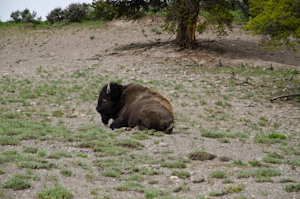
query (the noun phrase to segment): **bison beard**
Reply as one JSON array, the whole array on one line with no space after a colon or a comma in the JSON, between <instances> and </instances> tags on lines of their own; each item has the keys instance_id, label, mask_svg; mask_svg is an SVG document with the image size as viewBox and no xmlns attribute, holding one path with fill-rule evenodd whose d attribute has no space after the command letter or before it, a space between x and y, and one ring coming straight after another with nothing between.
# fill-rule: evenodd
<instances>
[{"instance_id":1,"label":"bison beard","mask_svg":"<svg viewBox=\"0 0 300 199\"><path fill-rule=\"evenodd\" d=\"M112 129L123 127L130 127L132 128L137 127L140 129L154 129L160 131L164 131L167 133L171 133L173 129L174 123L174 115L171 104L166 98L159 93L153 90L138 84L133 83L125 86L123 86L117 83L109 83L103 87L99 95L98 104L96 110L101 114L103 123L107 124L110 118L114 119L114 121L110 126L111 130Z\"/></svg>"}]
</instances>

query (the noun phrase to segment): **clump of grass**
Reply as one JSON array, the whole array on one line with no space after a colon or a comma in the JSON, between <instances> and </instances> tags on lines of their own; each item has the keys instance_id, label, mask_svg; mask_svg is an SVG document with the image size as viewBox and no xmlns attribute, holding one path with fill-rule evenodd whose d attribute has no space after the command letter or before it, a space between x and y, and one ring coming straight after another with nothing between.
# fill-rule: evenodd
<instances>
[{"instance_id":1,"label":"clump of grass","mask_svg":"<svg viewBox=\"0 0 300 199\"><path fill-rule=\"evenodd\" d=\"M146 188L145 193L146 191L145 196L145 198L149 199L154 198L176 198L178 197L171 196L169 192L168 192L152 187L148 188Z\"/></svg>"},{"instance_id":2,"label":"clump of grass","mask_svg":"<svg viewBox=\"0 0 300 199\"><path fill-rule=\"evenodd\" d=\"M273 180L269 177L259 177L259 179L258 177L256 181L259 182L273 182Z\"/></svg>"},{"instance_id":3,"label":"clump of grass","mask_svg":"<svg viewBox=\"0 0 300 199\"><path fill-rule=\"evenodd\" d=\"M222 183L225 184L233 183L233 180L228 178L226 178L222 180Z\"/></svg>"},{"instance_id":4,"label":"clump of grass","mask_svg":"<svg viewBox=\"0 0 300 199\"><path fill-rule=\"evenodd\" d=\"M222 179L227 177L227 176L226 172L222 171L215 171L211 172L211 177L213 178L217 178Z\"/></svg>"},{"instance_id":5,"label":"clump of grass","mask_svg":"<svg viewBox=\"0 0 300 199\"><path fill-rule=\"evenodd\" d=\"M60 172L61 174L68 177L69 176L71 176L72 172L72 170L70 169L62 169Z\"/></svg>"},{"instance_id":6,"label":"clump of grass","mask_svg":"<svg viewBox=\"0 0 300 199\"><path fill-rule=\"evenodd\" d=\"M1 187L6 188L11 188L15 190L17 190L26 189L31 187L31 183L27 181L27 178L22 176L22 175L16 175L12 177L1 185L3 186Z\"/></svg>"},{"instance_id":7,"label":"clump of grass","mask_svg":"<svg viewBox=\"0 0 300 199\"><path fill-rule=\"evenodd\" d=\"M96 37L94 35L90 35L90 39L92 40Z\"/></svg>"},{"instance_id":8,"label":"clump of grass","mask_svg":"<svg viewBox=\"0 0 300 199\"><path fill-rule=\"evenodd\" d=\"M264 177L280 176L281 174L282 173L278 170L270 168L265 168L261 169L257 169L250 171L252 170L245 170L240 172L237 176L239 178L247 178L251 176L256 176L257 178Z\"/></svg>"},{"instance_id":9,"label":"clump of grass","mask_svg":"<svg viewBox=\"0 0 300 199\"><path fill-rule=\"evenodd\" d=\"M190 177L191 176L189 172L185 171L173 171L172 174L173 175L178 177L182 179L185 179Z\"/></svg>"},{"instance_id":10,"label":"clump of grass","mask_svg":"<svg viewBox=\"0 0 300 199\"><path fill-rule=\"evenodd\" d=\"M223 138L224 136L224 134L222 133L215 133L207 131L205 131L201 133L201 136L211 138Z\"/></svg>"},{"instance_id":11,"label":"clump of grass","mask_svg":"<svg viewBox=\"0 0 300 199\"><path fill-rule=\"evenodd\" d=\"M72 157L72 155L70 153L63 151L59 152L55 152L47 156L48 158L57 159L58 159L63 156L66 157Z\"/></svg>"},{"instance_id":12,"label":"clump of grass","mask_svg":"<svg viewBox=\"0 0 300 199\"><path fill-rule=\"evenodd\" d=\"M238 161L234 161L233 164L239 166L244 166L245 164L240 160L236 160Z\"/></svg>"},{"instance_id":13,"label":"clump of grass","mask_svg":"<svg viewBox=\"0 0 300 199\"><path fill-rule=\"evenodd\" d=\"M283 135L276 133L271 133L273 134L269 134L268 137L274 139L283 139L283 140L287 138L285 135Z\"/></svg>"},{"instance_id":14,"label":"clump of grass","mask_svg":"<svg viewBox=\"0 0 300 199\"><path fill-rule=\"evenodd\" d=\"M222 196L226 194L226 193L222 191L223 192L217 192L213 190L214 191L209 192L209 195L212 196Z\"/></svg>"},{"instance_id":15,"label":"clump of grass","mask_svg":"<svg viewBox=\"0 0 300 199\"><path fill-rule=\"evenodd\" d=\"M0 168L0 175L5 173L3 170L3 169Z\"/></svg>"},{"instance_id":16,"label":"clump of grass","mask_svg":"<svg viewBox=\"0 0 300 199\"><path fill-rule=\"evenodd\" d=\"M57 111L52 111L52 115L55 117L62 117L64 114L62 110L55 110Z\"/></svg>"},{"instance_id":17,"label":"clump of grass","mask_svg":"<svg viewBox=\"0 0 300 199\"><path fill-rule=\"evenodd\" d=\"M101 173L102 175L108 177L112 177L119 178L121 174L121 170L120 169L112 168L106 168L108 169L104 169Z\"/></svg>"},{"instance_id":18,"label":"clump of grass","mask_svg":"<svg viewBox=\"0 0 300 199\"><path fill-rule=\"evenodd\" d=\"M285 186L284 189L285 191L290 192L299 192L300 190L300 183L296 184L290 184Z\"/></svg>"},{"instance_id":19,"label":"clump of grass","mask_svg":"<svg viewBox=\"0 0 300 199\"><path fill-rule=\"evenodd\" d=\"M253 175L255 175L257 177L262 177L260 176L264 177L279 176L281 175L281 172L278 170L270 168L265 168L261 169L257 169L253 171Z\"/></svg>"},{"instance_id":20,"label":"clump of grass","mask_svg":"<svg viewBox=\"0 0 300 199\"><path fill-rule=\"evenodd\" d=\"M253 139L255 142L260 143L266 144L269 145L277 143L282 143L283 141L283 139L279 138L270 138L269 136L263 135L259 136L261 135L256 135Z\"/></svg>"},{"instance_id":21,"label":"clump of grass","mask_svg":"<svg viewBox=\"0 0 300 199\"><path fill-rule=\"evenodd\" d=\"M44 169L42 168L46 169L57 168L58 166L54 163L49 163L48 161L42 160L32 160L30 161L22 161L18 162L18 167L21 168L39 169Z\"/></svg>"},{"instance_id":22,"label":"clump of grass","mask_svg":"<svg viewBox=\"0 0 300 199\"><path fill-rule=\"evenodd\" d=\"M133 190L138 191L141 189L139 188L144 188L144 184L143 186L141 183L133 181L127 181L129 182L124 182L118 186L112 187L116 190L121 191L128 191Z\"/></svg>"},{"instance_id":23,"label":"clump of grass","mask_svg":"<svg viewBox=\"0 0 300 199\"><path fill-rule=\"evenodd\" d=\"M283 178L282 180L281 178L279 182L282 183L293 182L297 182L293 179L287 178Z\"/></svg>"},{"instance_id":24,"label":"clump of grass","mask_svg":"<svg viewBox=\"0 0 300 199\"><path fill-rule=\"evenodd\" d=\"M151 179L147 181L149 182L147 183L152 184L158 184L158 180L152 179Z\"/></svg>"},{"instance_id":25,"label":"clump of grass","mask_svg":"<svg viewBox=\"0 0 300 199\"><path fill-rule=\"evenodd\" d=\"M233 186L224 187L225 190L223 191L226 193L230 193L228 194L233 193L239 193L245 189L245 185L243 184L239 184L239 185L235 187Z\"/></svg>"},{"instance_id":26,"label":"clump of grass","mask_svg":"<svg viewBox=\"0 0 300 199\"><path fill-rule=\"evenodd\" d=\"M137 133L139 134L135 134L131 136L131 138L140 140L144 140L149 139L149 136L147 134L141 133Z\"/></svg>"},{"instance_id":27,"label":"clump of grass","mask_svg":"<svg viewBox=\"0 0 300 199\"><path fill-rule=\"evenodd\" d=\"M135 173L133 174L132 174L127 178L131 181L135 181L140 182L144 181L144 177L142 175Z\"/></svg>"},{"instance_id":28,"label":"clump of grass","mask_svg":"<svg viewBox=\"0 0 300 199\"><path fill-rule=\"evenodd\" d=\"M185 192L190 191L190 187L189 187L187 182L183 182L181 185L173 189L173 192L178 192L182 191Z\"/></svg>"},{"instance_id":29,"label":"clump of grass","mask_svg":"<svg viewBox=\"0 0 300 199\"><path fill-rule=\"evenodd\" d=\"M58 198L71 199L73 197L72 193L68 190L62 187L61 185L57 184L54 188L46 189L36 195L36 197L37 199L54 198Z\"/></svg>"},{"instance_id":30,"label":"clump of grass","mask_svg":"<svg viewBox=\"0 0 300 199\"><path fill-rule=\"evenodd\" d=\"M89 192L93 195L97 195L99 190L98 188L97 189L93 189Z\"/></svg>"},{"instance_id":31,"label":"clump of grass","mask_svg":"<svg viewBox=\"0 0 300 199\"><path fill-rule=\"evenodd\" d=\"M23 146L23 151L26 153L33 153L34 154L38 152L38 149L33 147L29 147Z\"/></svg>"},{"instance_id":32,"label":"clump of grass","mask_svg":"<svg viewBox=\"0 0 300 199\"><path fill-rule=\"evenodd\" d=\"M251 161L248 161L249 164L254 167L258 167L262 166L262 163L258 160L253 159L255 160Z\"/></svg>"},{"instance_id":33,"label":"clump of grass","mask_svg":"<svg viewBox=\"0 0 300 199\"><path fill-rule=\"evenodd\" d=\"M240 172L237 176L237 178L249 178L252 174L251 170L244 170Z\"/></svg>"},{"instance_id":34,"label":"clump of grass","mask_svg":"<svg viewBox=\"0 0 300 199\"><path fill-rule=\"evenodd\" d=\"M149 176L154 175L159 175L163 173L163 171L159 170L152 170L154 169L151 170L147 168L142 168L139 172L140 174Z\"/></svg>"},{"instance_id":35,"label":"clump of grass","mask_svg":"<svg viewBox=\"0 0 300 199\"><path fill-rule=\"evenodd\" d=\"M135 148L140 149L138 148L144 147L144 144L138 141L132 139L126 138L128 139L123 139L118 141L116 145L117 145L130 148Z\"/></svg>"},{"instance_id":36,"label":"clump of grass","mask_svg":"<svg viewBox=\"0 0 300 199\"><path fill-rule=\"evenodd\" d=\"M39 157L43 157L47 155L47 152L44 150L38 150L37 154Z\"/></svg>"},{"instance_id":37,"label":"clump of grass","mask_svg":"<svg viewBox=\"0 0 300 199\"><path fill-rule=\"evenodd\" d=\"M166 150L162 150L161 153L162 154L167 154L174 153L174 150L168 149L164 149Z\"/></svg>"},{"instance_id":38,"label":"clump of grass","mask_svg":"<svg viewBox=\"0 0 300 199\"><path fill-rule=\"evenodd\" d=\"M77 157L88 158L88 155L80 153L77 153Z\"/></svg>"},{"instance_id":39,"label":"clump of grass","mask_svg":"<svg viewBox=\"0 0 300 199\"><path fill-rule=\"evenodd\" d=\"M283 162L283 161L273 157L267 156L268 157L264 157L262 160L265 162L275 164L282 164Z\"/></svg>"},{"instance_id":40,"label":"clump of grass","mask_svg":"<svg viewBox=\"0 0 300 199\"><path fill-rule=\"evenodd\" d=\"M209 152L205 152L196 150L196 151L189 153L188 156L191 160L199 160L203 161L207 160L211 160L217 157L216 155L208 153Z\"/></svg>"},{"instance_id":41,"label":"clump of grass","mask_svg":"<svg viewBox=\"0 0 300 199\"><path fill-rule=\"evenodd\" d=\"M178 161L176 162L162 162L161 166L163 167L174 168L186 168L186 164L182 162Z\"/></svg>"},{"instance_id":42,"label":"clump of grass","mask_svg":"<svg viewBox=\"0 0 300 199\"><path fill-rule=\"evenodd\" d=\"M219 142L224 143L230 143L230 140L225 138L221 138L223 139L218 139Z\"/></svg>"}]
</instances>

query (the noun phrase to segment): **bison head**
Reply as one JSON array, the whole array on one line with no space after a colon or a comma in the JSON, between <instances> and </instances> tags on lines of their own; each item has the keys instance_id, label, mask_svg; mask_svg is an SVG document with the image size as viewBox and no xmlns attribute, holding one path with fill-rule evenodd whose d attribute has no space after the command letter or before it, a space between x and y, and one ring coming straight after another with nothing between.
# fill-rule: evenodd
<instances>
[{"instance_id":1,"label":"bison head","mask_svg":"<svg viewBox=\"0 0 300 199\"><path fill-rule=\"evenodd\" d=\"M118 117L120 109L121 109L121 98L123 91L123 86L117 83L109 83L104 86L100 92L98 100L98 104L96 108L96 109L101 115L103 124L108 124L109 119L113 118L114 120Z\"/></svg>"}]
</instances>

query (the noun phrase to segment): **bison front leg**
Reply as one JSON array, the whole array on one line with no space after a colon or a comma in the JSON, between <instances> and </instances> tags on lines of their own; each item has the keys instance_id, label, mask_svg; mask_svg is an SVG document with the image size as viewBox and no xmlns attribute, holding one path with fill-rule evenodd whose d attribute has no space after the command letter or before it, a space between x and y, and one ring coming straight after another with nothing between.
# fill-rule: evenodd
<instances>
[{"instance_id":1,"label":"bison front leg","mask_svg":"<svg viewBox=\"0 0 300 199\"><path fill-rule=\"evenodd\" d=\"M123 127L128 127L128 122L125 120L121 118L118 118L115 120L114 121L110 126L110 127L112 130L115 129Z\"/></svg>"}]
</instances>

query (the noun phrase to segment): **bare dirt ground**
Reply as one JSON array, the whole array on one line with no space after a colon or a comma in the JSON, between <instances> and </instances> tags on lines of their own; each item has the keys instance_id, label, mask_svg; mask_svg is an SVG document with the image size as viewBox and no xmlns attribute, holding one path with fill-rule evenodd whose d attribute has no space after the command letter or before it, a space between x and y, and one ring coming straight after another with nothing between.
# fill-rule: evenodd
<instances>
[{"instance_id":1,"label":"bare dirt ground","mask_svg":"<svg viewBox=\"0 0 300 199\"><path fill-rule=\"evenodd\" d=\"M65 95L66 100L57 101L54 93L52 102L45 98L35 98L27 100L28 107L21 103L12 103L9 98L19 96L20 91L16 87L13 93L6 90L0 91L2 99L7 101L0 105L2 113L20 113L23 119L49 123L55 127L62 123L74 133L78 133L78 128L85 125L95 125L117 135L121 138L131 137L135 132L114 132L101 123L101 117L95 110L98 93L103 85L111 81L118 81L127 84L133 82L141 83L158 91L170 100L175 112L176 125L173 133L162 137L152 136L144 140L138 140L145 145L140 149L130 149L131 153L146 154L159 161L155 169L162 171L162 175L144 176L140 182L146 189L137 191L133 188L126 191L120 191L114 188L124 182L129 175L124 174L120 178L106 177L101 174L104 168L94 165L94 160L108 157L96 157L92 148L80 148L77 142L62 142L55 140L47 140L23 139L19 145L0 145L0 154L8 150L17 150L23 155L23 146L29 146L44 150L48 153L63 151L70 153L73 157L62 157L55 161L60 167L49 169L33 169L33 173L39 176L39 180L30 180L31 188L19 190L0 188L2 198L35 198L38 193L59 183L73 194L73 198L154 198L147 192L147 188L159 189L171 194L165 198L204 198L204 196L212 198L300 198L300 192L288 192L283 188L288 184L300 184L300 108L299 103L292 100L270 102L270 98L285 93L296 92L300 84L296 74L292 81L286 81L280 75L281 71L299 70L300 52L281 50L270 52L257 45L258 38L245 33L240 26L236 25L226 38L218 39L208 33L197 35L197 47L193 51L182 49L174 44L175 37L163 32L157 34L153 28L160 30L163 22L160 17L147 16L137 21L127 21L117 20L103 24L58 26L47 29L17 28L0 28L0 71L2 84L7 78L22 81L27 79L33 82L32 87L38 87L42 84L50 84L63 78L67 87L81 86L75 93ZM203 151L216 155L215 159L206 161L190 160L182 170L190 172L191 176L185 179L178 178L171 173L178 168L163 167L162 162L170 162L184 158L188 159L188 154L196 150ZM244 178L237 177L241 171L259 169L270 168L280 171L280 176L261 176L269 179L261 183L257 175ZM12 161L0 165L5 174L0 174L0 185L17 173L26 173L26 169L20 167ZM267 136L271 133L286 135L286 145L281 142L268 145L262 141L257 141L257 136ZM211 176L212 171L224 171L233 182L229 184L223 183L222 180ZM281 163L262 161L272 151L284 156ZM232 134L219 139L205 136L205 132ZM240 184L246 185L242 191L227 191L229 186L235 187ZM253 167L247 162L257 160L267 165L263 167ZM72 169L72 174L69 178L60 174L62 168ZM185 181L189 189L176 192L174 188L181 186ZM26 112L28 108L35 109L37 113L29 115L21 114ZM73 163L78 160L84 161L89 169ZM63 110L63 117L57 117L52 114L57 110ZM153 165L141 162L140 167L153 169ZM280 179L294 179L294 182L280 183ZM88 158L76 157L78 153L87 154ZM57 180L49 180L50 175L57 175ZM204 182L195 184L195 180L204 178ZM148 182L152 179L157 180L156 185ZM266 69L272 64L275 70ZM41 117L41 113L48 114L46 118ZM74 78L78 73L84 75ZM279 76L272 76L273 71ZM221 59L222 67L218 66Z\"/></svg>"}]
</instances>

